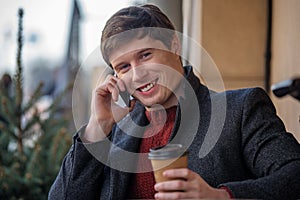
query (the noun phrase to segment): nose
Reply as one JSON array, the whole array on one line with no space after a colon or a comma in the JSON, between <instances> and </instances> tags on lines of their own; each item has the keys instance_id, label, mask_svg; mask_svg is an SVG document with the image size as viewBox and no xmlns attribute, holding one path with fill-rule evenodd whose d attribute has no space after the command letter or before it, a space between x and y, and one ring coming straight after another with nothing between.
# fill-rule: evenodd
<instances>
[{"instance_id":1,"label":"nose","mask_svg":"<svg viewBox=\"0 0 300 200\"><path fill-rule=\"evenodd\" d=\"M147 70L146 70L144 65L136 65L132 66L132 81L137 82L143 81L147 75L148 74Z\"/></svg>"}]
</instances>

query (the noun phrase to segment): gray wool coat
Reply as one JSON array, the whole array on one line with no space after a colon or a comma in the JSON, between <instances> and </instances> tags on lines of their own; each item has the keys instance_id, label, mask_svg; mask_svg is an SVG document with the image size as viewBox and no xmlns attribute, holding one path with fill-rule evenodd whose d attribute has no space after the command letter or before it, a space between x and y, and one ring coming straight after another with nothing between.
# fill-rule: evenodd
<instances>
[{"instance_id":1,"label":"gray wool coat","mask_svg":"<svg viewBox=\"0 0 300 200\"><path fill-rule=\"evenodd\" d=\"M209 90L206 86L202 85L193 72L192 67L184 67L187 81L193 89L186 91L185 98L180 98L180 103L177 110L175 123L169 143L180 143L187 147L189 152L189 159L188 168L199 174L209 184L214 187L226 186L232 193L235 198L276 199L300 199L300 145L292 135L286 131L283 123L276 114L275 108L267 94L259 88L244 89L217 93ZM120 122L114 126L112 131L107 140L91 144L84 145L80 139L80 134L84 131L85 125L74 136L74 143L63 161L60 171L49 193L49 200L100 199L127 199L132 167L137 162L134 157L127 156L126 152L137 152L144 127L149 123L144 113L145 109L141 104L137 103L133 111ZM197 105L190 103L191 99L196 99ZM131 126L131 119L139 126Z\"/></svg>"}]
</instances>

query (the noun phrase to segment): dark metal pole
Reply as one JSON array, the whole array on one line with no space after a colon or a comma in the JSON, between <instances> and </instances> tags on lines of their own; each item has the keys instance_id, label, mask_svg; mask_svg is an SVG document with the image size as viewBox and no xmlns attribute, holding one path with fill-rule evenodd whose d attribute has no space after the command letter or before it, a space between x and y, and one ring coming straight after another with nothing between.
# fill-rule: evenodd
<instances>
[{"instance_id":1,"label":"dark metal pole","mask_svg":"<svg viewBox=\"0 0 300 200\"><path fill-rule=\"evenodd\" d=\"M272 4L273 4L272 0L268 0L267 3L267 29L266 42L265 61L265 89L269 94L270 90L270 84L271 66L271 51L272 33Z\"/></svg>"}]
</instances>

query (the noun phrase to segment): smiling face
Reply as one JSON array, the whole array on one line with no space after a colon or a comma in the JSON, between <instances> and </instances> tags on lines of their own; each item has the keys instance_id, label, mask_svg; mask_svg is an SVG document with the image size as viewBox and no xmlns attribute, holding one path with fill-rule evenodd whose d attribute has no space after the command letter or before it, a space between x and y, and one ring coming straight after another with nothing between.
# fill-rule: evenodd
<instances>
[{"instance_id":1,"label":"smiling face","mask_svg":"<svg viewBox=\"0 0 300 200\"><path fill-rule=\"evenodd\" d=\"M135 39L116 49L110 55L109 59L112 66L119 78L123 80L129 93L144 104L148 108L155 104L159 104L167 108L177 104L177 99L173 92L177 90L183 74L183 68L180 60L180 56L176 54L180 51L180 46L177 38L175 36L170 49L170 51L161 41L152 39L147 36L141 39Z\"/></svg>"}]
</instances>

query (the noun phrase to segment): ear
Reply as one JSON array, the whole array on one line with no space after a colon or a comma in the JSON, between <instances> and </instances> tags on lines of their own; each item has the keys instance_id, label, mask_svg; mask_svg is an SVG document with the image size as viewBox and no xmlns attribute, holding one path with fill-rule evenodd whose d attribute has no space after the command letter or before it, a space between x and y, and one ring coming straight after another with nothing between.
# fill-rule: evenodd
<instances>
[{"instance_id":1,"label":"ear","mask_svg":"<svg viewBox=\"0 0 300 200\"><path fill-rule=\"evenodd\" d=\"M178 37L176 36L178 35L174 35L171 45L171 51L175 54L180 56L181 54L181 44Z\"/></svg>"}]
</instances>

